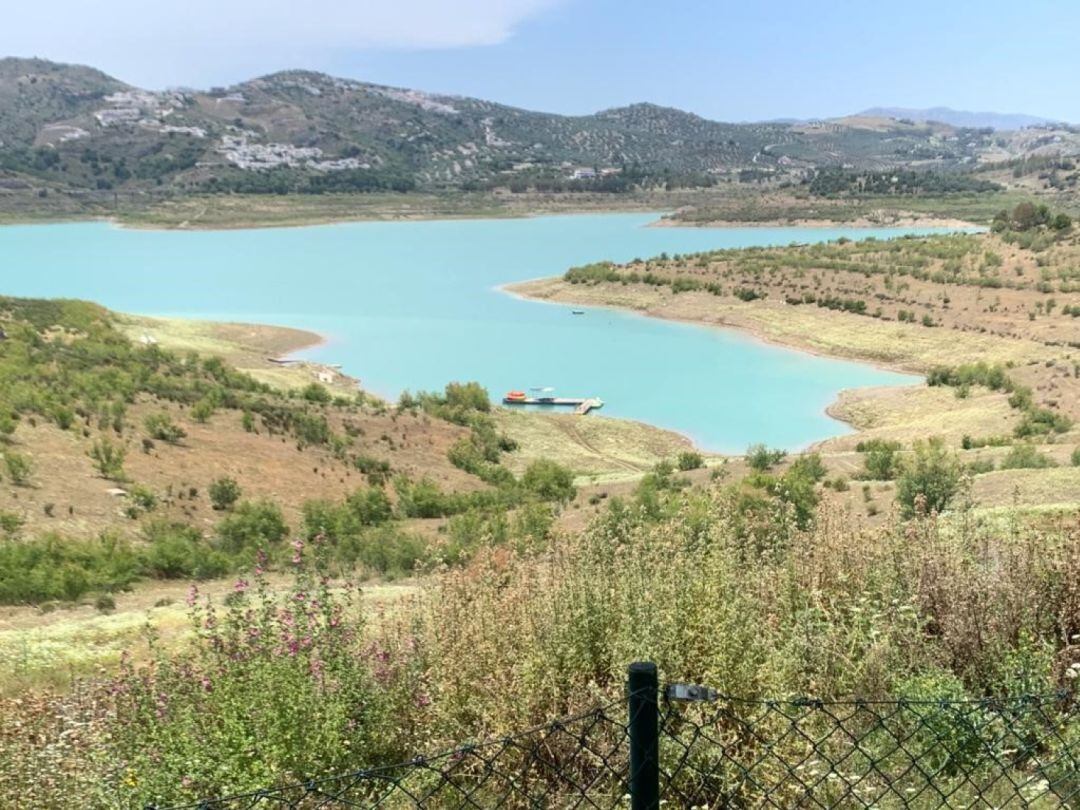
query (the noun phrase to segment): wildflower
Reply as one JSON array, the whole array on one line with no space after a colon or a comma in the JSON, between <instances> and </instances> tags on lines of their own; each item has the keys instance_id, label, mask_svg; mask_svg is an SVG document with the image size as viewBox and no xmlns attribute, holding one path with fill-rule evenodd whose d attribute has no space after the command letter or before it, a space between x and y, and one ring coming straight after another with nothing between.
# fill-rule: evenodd
<instances>
[{"instance_id":1,"label":"wildflower","mask_svg":"<svg viewBox=\"0 0 1080 810\"><path fill-rule=\"evenodd\" d=\"M303 540L298 539L293 541L292 545L294 552L292 559L292 563L295 565L301 564L302 560L302 553L304 546Z\"/></svg>"},{"instance_id":2,"label":"wildflower","mask_svg":"<svg viewBox=\"0 0 1080 810\"><path fill-rule=\"evenodd\" d=\"M249 585L248 581L242 578L239 578L234 585L234 591L237 593L244 593L248 589Z\"/></svg>"},{"instance_id":3,"label":"wildflower","mask_svg":"<svg viewBox=\"0 0 1080 810\"><path fill-rule=\"evenodd\" d=\"M199 593L197 586L193 584L190 587L187 595L185 601L188 607L193 607L198 599Z\"/></svg>"}]
</instances>

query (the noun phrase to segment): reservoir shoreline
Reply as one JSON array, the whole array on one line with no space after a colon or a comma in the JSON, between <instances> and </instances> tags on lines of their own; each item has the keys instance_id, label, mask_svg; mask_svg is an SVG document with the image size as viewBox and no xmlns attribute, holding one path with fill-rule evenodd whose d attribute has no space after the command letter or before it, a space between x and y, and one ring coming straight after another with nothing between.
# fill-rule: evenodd
<instances>
[{"instance_id":1,"label":"reservoir shoreline","mask_svg":"<svg viewBox=\"0 0 1080 810\"><path fill-rule=\"evenodd\" d=\"M57 232L33 229L12 233L10 245L16 265L58 268L56 274L29 274L9 292L34 297L65 295L98 301L118 312L149 312L193 321L171 321L176 348L220 354L260 379L291 387L330 378L354 395L357 384L337 369L360 375L365 389L392 401L401 390L437 390L451 380L477 380L493 394L534 385L553 385L565 396L600 396L610 404L609 415L664 429L709 451L736 455L754 439L793 450L858 427L833 407L840 391L883 385L907 386L912 380L891 374L892 364L861 361L844 369L842 353L821 350L738 323L712 323L713 330L659 325L668 316L640 319L614 313L590 318L569 318L554 308L535 308L513 293L519 279L536 279L579 262L738 247L860 237L865 231L847 228L766 230L686 228L664 232L650 227L656 212L627 216L558 216L451 223L381 223L298 234L295 229L194 234L134 231L106 226L64 226ZM199 289L225 278L222 295L208 302ZM231 257L229 275L222 277L217 257ZM886 238L899 232L873 228L865 234ZM284 356L300 361L294 366L272 362ZM147 327L134 325L129 333L140 339ZM295 271L303 266L305 282L297 286ZM152 266L153 281L136 271Z\"/></svg>"}]
</instances>

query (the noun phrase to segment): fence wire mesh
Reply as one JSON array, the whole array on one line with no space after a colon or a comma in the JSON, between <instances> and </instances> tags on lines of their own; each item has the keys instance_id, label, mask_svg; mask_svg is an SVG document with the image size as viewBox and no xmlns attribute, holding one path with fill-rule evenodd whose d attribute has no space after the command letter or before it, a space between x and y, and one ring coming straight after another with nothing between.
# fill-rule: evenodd
<instances>
[{"instance_id":1,"label":"fence wire mesh","mask_svg":"<svg viewBox=\"0 0 1080 810\"><path fill-rule=\"evenodd\" d=\"M289 785L172 806L167 810L245 810L249 808L280 808L290 810L312 810L316 808L540 808L552 807L615 808L626 804L629 742L625 700L621 700L509 736L468 744L433 756L419 757L399 764L375 767ZM165 810L151 804L146 810Z\"/></svg>"},{"instance_id":2,"label":"fence wire mesh","mask_svg":"<svg viewBox=\"0 0 1080 810\"><path fill-rule=\"evenodd\" d=\"M660 755L662 794L674 807L848 808L1044 808L1080 807L1080 738L1075 707L1068 694L1002 700L849 702L741 700L720 696L710 703L667 703L663 709Z\"/></svg>"},{"instance_id":3,"label":"fence wire mesh","mask_svg":"<svg viewBox=\"0 0 1080 810\"><path fill-rule=\"evenodd\" d=\"M998 700L900 700L890 701L750 700L733 698L702 690L710 700L646 702L645 710L659 712L659 735L652 743L659 763L659 796L666 808L1080 808L1080 717L1074 695L1063 693ZM641 807L632 799L629 758L633 721L626 706L643 705L630 697L510 736L467 745L435 755L308 781L180 805L167 810L308 810L314 808L590 808ZM151 804L146 810L166 810Z\"/></svg>"}]
</instances>

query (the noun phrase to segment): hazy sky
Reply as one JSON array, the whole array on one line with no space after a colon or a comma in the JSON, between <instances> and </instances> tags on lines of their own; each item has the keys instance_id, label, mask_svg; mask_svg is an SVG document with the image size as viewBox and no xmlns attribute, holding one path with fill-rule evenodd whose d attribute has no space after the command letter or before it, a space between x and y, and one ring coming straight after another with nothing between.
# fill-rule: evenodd
<instances>
[{"instance_id":1,"label":"hazy sky","mask_svg":"<svg viewBox=\"0 0 1080 810\"><path fill-rule=\"evenodd\" d=\"M675 106L720 120L833 116L877 105L921 107L943 105L966 109L1021 112L1080 122L1080 2L1070 0L908 0L899 4L866 0L346 0L41 0L7 4L0 27L0 55L36 56L95 65L130 83L151 87L222 85L285 68L306 68L382 83L477 96L529 108L582 114L639 100Z\"/></svg>"}]
</instances>

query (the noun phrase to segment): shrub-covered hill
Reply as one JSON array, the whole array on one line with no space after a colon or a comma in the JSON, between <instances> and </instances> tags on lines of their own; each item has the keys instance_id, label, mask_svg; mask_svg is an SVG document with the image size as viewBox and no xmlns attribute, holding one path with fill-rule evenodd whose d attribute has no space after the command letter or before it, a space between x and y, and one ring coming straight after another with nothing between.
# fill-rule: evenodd
<instances>
[{"instance_id":1,"label":"shrub-covered hill","mask_svg":"<svg viewBox=\"0 0 1080 810\"><path fill-rule=\"evenodd\" d=\"M444 553L461 557L468 542L452 537L436 549L435 524L462 512L477 516L564 497L570 474L558 468L530 468L520 481L499 463L513 443L498 435L488 414L487 392L475 385L449 385L445 395L422 395L395 409L360 392L345 398L315 383L288 392L268 386L214 357L175 353L126 338L109 311L83 301L0 300L0 603L80 598L85 593L121 589L140 577L207 577L249 564L258 550L286 555L288 537L320 534L335 539L340 564L382 572L405 572Z\"/></svg>"},{"instance_id":2,"label":"shrub-covered hill","mask_svg":"<svg viewBox=\"0 0 1080 810\"><path fill-rule=\"evenodd\" d=\"M927 169L969 166L990 148L1011 157L1001 133L936 124L915 125L887 119L854 119L816 124L715 122L680 110L641 103L581 117L529 111L487 101L377 85L306 71L284 71L220 89L153 92L130 86L90 68L11 58L0 60L0 168L7 186L75 189L111 197L115 191L238 191L272 193L509 187L513 189L621 191L632 188L706 185L727 174L758 179L828 166L848 165L864 170L904 167Z\"/></svg>"}]
</instances>

